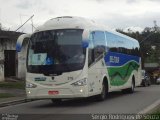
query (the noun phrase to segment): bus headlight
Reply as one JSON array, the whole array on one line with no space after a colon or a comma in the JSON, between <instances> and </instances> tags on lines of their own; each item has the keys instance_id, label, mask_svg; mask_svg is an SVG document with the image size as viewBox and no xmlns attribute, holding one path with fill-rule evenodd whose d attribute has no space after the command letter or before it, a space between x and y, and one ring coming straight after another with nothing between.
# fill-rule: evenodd
<instances>
[{"instance_id":1,"label":"bus headlight","mask_svg":"<svg viewBox=\"0 0 160 120\"><path fill-rule=\"evenodd\" d=\"M87 78L83 78L85 79L82 79L76 82L71 84L71 85L76 86L83 86L87 84Z\"/></svg>"},{"instance_id":2,"label":"bus headlight","mask_svg":"<svg viewBox=\"0 0 160 120\"><path fill-rule=\"evenodd\" d=\"M26 88L36 88L38 86L32 83L26 82Z\"/></svg>"}]
</instances>

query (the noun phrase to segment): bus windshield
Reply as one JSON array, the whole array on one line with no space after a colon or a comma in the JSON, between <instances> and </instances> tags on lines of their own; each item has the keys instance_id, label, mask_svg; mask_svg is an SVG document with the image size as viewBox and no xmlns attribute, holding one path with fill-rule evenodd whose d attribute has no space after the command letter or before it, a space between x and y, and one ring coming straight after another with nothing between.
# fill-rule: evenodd
<instances>
[{"instance_id":1,"label":"bus windshield","mask_svg":"<svg viewBox=\"0 0 160 120\"><path fill-rule=\"evenodd\" d=\"M61 30L54 30L44 31L36 33L31 36L28 49L27 68L28 72L35 73L54 74L60 74L64 72L79 70L83 68L85 61L85 52L86 52L85 48L82 47L82 36L83 30L79 29L65 29Z\"/></svg>"}]
</instances>

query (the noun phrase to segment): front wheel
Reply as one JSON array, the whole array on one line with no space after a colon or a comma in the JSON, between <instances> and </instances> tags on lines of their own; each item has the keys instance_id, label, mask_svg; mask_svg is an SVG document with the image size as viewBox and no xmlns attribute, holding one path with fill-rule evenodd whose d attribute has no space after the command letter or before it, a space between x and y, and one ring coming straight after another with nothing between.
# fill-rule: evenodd
<instances>
[{"instance_id":1,"label":"front wheel","mask_svg":"<svg viewBox=\"0 0 160 120\"><path fill-rule=\"evenodd\" d=\"M105 82L103 82L102 87L101 95L100 93L98 96L97 95L98 101L102 101L105 100L108 92L107 86L106 86Z\"/></svg>"}]
</instances>

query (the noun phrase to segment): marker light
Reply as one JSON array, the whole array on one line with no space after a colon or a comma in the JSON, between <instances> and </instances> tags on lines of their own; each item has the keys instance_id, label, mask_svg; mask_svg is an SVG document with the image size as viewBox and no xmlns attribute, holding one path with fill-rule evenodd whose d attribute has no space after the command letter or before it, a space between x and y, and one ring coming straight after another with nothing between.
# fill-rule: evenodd
<instances>
[{"instance_id":1,"label":"marker light","mask_svg":"<svg viewBox=\"0 0 160 120\"><path fill-rule=\"evenodd\" d=\"M26 92L29 94L32 92L28 91Z\"/></svg>"},{"instance_id":2,"label":"marker light","mask_svg":"<svg viewBox=\"0 0 160 120\"><path fill-rule=\"evenodd\" d=\"M81 89L80 91L82 94L83 90L83 89Z\"/></svg>"},{"instance_id":3,"label":"marker light","mask_svg":"<svg viewBox=\"0 0 160 120\"><path fill-rule=\"evenodd\" d=\"M32 83L26 82L26 88L36 88L38 86Z\"/></svg>"}]
</instances>

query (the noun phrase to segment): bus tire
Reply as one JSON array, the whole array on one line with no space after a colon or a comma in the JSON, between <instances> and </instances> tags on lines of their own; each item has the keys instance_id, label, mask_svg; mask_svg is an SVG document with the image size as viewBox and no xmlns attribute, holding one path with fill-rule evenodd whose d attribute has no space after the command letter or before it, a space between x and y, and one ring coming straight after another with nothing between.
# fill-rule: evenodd
<instances>
[{"instance_id":1,"label":"bus tire","mask_svg":"<svg viewBox=\"0 0 160 120\"><path fill-rule=\"evenodd\" d=\"M62 99L51 99L52 103L56 104L60 104L62 101Z\"/></svg>"},{"instance_id":2,"label":"bus tire","mask_svg":"<svg viewBox=\"0 0 160 120\"><path fill-rule=\"evenodd\" d=\"M101 94L98 95L97 98L98 101L104 101L106 99L108 91L108 87L106 83L106 81L103 81Z\"/></svg>"},{"instance_id":3,"label":"bus tire","mask_svg":"<svg viewBox=\"0 0 160 120\"><path fill-rule=\"evenodd\" d=\"M132 81L131 88L128 89L129 94L130 93L134 93L135 85L135 83L133 79Z\"/></svg>"},{"instance_id":4,"label":"bus tire","mask_svg":"<svg viewBox=\"0 0 160 120\"><path fill-rule=\"evenodd\" d=\"M126 89L123 89L122 92L125 93L134 93L135 85L135 80L133 75L132 80L131 87Z\"/></svg>"}]
</instances>

